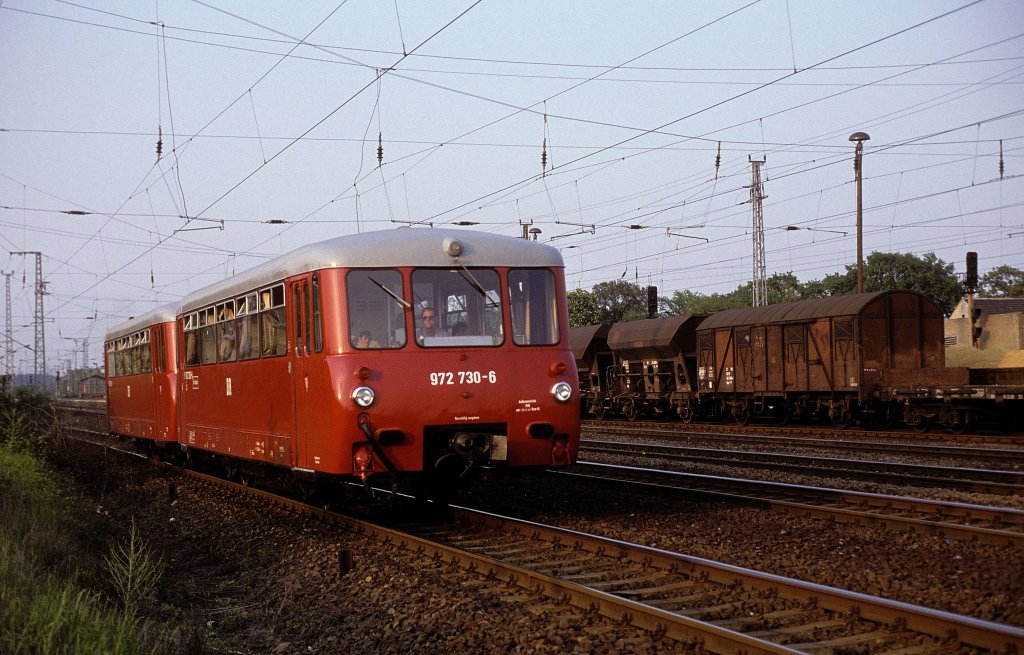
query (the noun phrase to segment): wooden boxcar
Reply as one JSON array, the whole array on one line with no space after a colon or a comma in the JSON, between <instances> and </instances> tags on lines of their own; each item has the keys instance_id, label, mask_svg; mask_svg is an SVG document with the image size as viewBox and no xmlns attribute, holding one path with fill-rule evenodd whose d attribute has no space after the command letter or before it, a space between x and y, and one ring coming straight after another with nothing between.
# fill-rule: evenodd
<instances>
[{"instance_id":1,"label":"wooden boxcar","mask_svg":"<svg viewBox=\"0 0 1024 655\"><path fill-rule=\"evenodd\" d=\"M744 424L751 415L769 415L784 421L790 416L816 414L829 417L836 425L845 426L852 418L867 419L890 411L879 393L897 375L920 376L925 372L933 378L950 369L944 369L943 313L937 305L923 295L910 291L883 291L720 312L709 317L698 327L698 394L717 404L718 410Z\"/></svg>"},{"instance_id":2,"label":"wooden boxcar","mask_svg":"<svg viewBox=\"0 0 1024 655\"><path fill-rule=\"evenodd\" d=\"M177 388L177 351L175 333L176 305L166 305L140 315L109 330L105 337L106 382L108 423L110 432L125 437L138 438L151 445L162 445L178 442L176 407Z\"/></svg>"}]
</instances>

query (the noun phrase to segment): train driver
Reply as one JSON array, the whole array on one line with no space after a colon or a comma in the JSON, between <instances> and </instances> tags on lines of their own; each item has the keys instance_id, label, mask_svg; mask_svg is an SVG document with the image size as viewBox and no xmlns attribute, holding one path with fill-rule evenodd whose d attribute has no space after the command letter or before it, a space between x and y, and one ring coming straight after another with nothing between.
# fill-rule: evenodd
<instances>
[{"instance_id":1,"label":"train driver","mask_svg":"<svg viewBox=\"0 0 1024 655\"><path fill-rule=\"evenodd\" d=\"M418 329L417 334L418 341L422 344L425 337L443 336L443 332L437 327L437 315L433 308L428 306L423 309L421 313L421 325Z\"/></svg>"}]
</instances>

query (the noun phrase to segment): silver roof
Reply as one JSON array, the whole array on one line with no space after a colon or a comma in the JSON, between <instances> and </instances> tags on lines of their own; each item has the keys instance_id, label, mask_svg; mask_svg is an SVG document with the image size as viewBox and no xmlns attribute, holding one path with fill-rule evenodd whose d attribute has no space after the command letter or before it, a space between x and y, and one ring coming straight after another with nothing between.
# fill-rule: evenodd
<instances>
[{"instance_id":1,"label":"silver roof","mask_svg":"<svg viewBox=\"0 0 1024 655\"><path fill-rule=\"evenodd\" d=\"M193 292L182 298L179 311L184 313L276 283L290 276L310 271L333 268L364 268L406 266L451 268L457 261L466 267L489 266L563 267L563 260L557 248L524 239L468 230L421 228L400 228L338 237L304 246L236 275ZM457 240L462 246L461 254L455 259L442 250L445 240Z\"/></svg>"},{"instance_id":2,"label":"silver roof","mask_svg":"<svg viewBox=\"0 0 1024 655\"><path fill-rule=\"evenodd\" d=\"M105 342L125 336L144 328L158 323L175 321L178 313L178 303L170 303L150 310L136 317L108 329L105 335Z\"/></svg>"}]
</instances>

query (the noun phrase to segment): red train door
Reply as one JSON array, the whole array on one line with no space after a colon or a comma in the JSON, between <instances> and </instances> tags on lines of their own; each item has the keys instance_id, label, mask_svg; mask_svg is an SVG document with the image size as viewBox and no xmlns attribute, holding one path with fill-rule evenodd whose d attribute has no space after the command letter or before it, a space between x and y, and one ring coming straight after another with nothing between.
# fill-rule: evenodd
<instances>
[{"instance_id":1,"label":"red train door","mask_svg":"<svg viewBox=\"0 0 1024 655\"><path fill-rule=\"evenodd\" d=\"M171 390L168 385L167 372L168 366L164 324L158 324L151 327L152 367L152 373L155 384L154 439L159 440L174 440L177 435L170 434L171 418L169 412L171 405Z\"/></svg>"},{"instance_id":2,"label":"red train door","mask_svg":"<svg viewBox=\"0 0 1024 655\"><path fill-rule=\"evenodd\" d=\"M295 433L292 466L309 467L304 461L309 450L310 374L309 358L311 354L311 331L310 290L309 279L306 277L289 283L289 292L293 330L291 343L293 347L290 353L294 394Z\"/></svg>"}]
</instances>

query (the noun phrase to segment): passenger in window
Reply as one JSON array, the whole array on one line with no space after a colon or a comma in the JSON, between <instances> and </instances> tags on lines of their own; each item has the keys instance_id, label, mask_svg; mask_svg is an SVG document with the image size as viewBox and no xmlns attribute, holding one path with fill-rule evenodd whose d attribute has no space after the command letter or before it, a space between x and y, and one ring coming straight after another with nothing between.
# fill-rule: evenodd
<instances>
[{"instance_id":1,"label":"passenger in window","mask_svg":"<svg viewBox=\"0 0 1024 655\"><path fill-rule=\"evenodd\" d=\"M372 338L372 334L367 330L362 330L358 336L354 345L358 348L364 349L367 348L379 348L380 346L379 342Z\"/></svg>"},{"instance_id":2,"label":"passenger in window","mask_svg":"<svg viewBox=\"0 0 1024 655\"><path fill-rule=\"evenodd\" d=\"M465 336L469 334L469 327L467 323L460 320L455 323L452 327L452 331L451 332L452 336Z\"/></svg>"},{"instance_id":3,"label":"passenger in window","mask_svg":"<svg viewBox=\"0 0 1024 655\"><path fill-rule=\"evenodd\" d=\"M421 311L421 325L417 331L417 335L418 341L422 344L425 337L434 337L444 335L437 325L437 315L433 308L427 307Z\"/></svg>"}]
</instances>

